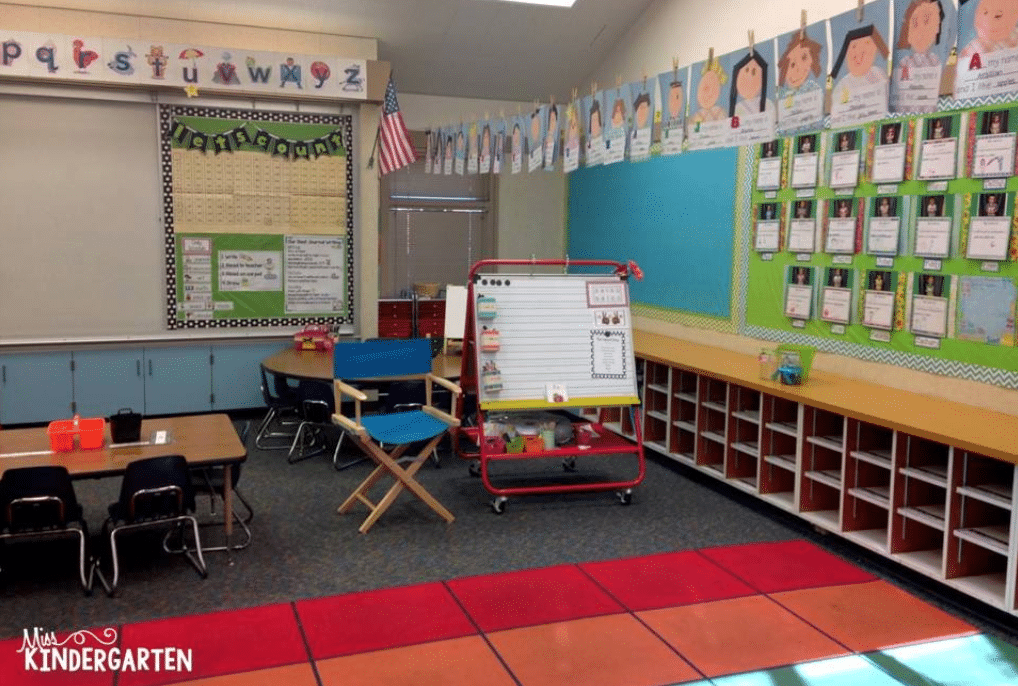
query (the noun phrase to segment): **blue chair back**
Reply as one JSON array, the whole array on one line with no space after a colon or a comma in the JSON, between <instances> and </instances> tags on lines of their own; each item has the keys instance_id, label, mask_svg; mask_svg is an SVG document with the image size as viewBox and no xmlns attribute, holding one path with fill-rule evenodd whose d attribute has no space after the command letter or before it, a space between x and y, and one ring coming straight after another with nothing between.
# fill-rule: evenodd
<instances>
[{"instance_id":1,"label":"blue chair back","mask_svg":"<svg viewBox=\"0 0 1018 686\"><path fill-rule=\"evenodd\" d=\"M338 379L362 379L380 377L393 377L425 374L432 371L431 342L427 339L395 339L387 340L337 344L334 349L334 377Z\"/></svg>"}]
</instances>

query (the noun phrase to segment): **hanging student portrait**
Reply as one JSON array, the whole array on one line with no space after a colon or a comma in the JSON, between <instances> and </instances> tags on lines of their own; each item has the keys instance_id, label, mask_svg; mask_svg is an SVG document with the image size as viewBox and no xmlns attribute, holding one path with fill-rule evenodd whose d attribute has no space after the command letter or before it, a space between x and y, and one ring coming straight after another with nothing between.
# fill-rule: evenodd
<instances>
[{"instance_id":1,"label":"hanging student portrait","mask_svg":"<svg viewBox=\"0 0 1018 686\"><path fill-rule=\"evenodd\" d=\"M526 140L527 144L527 172L533 172L543 167L544 149L545 118L547 114L547 106L537 106L527 118Z\"/></svg>"},{"instance_id":2,"label":"hanging student portrait","mask_svg":"<svg viewBox=\"0 0 1018 686\"><path fill-rule=\"evenodd\" d=\"M1011 0L961 0L958 15L958 53L954 93L958 100L978 99L998 95L1013 95L1014 84L1018 78L1018 4Z\"/></svg>"},{"instance_id":3,"label":"hanging student portrait","mask_svg":"<svg viewBox=\"0 0 1018 686\"><path fill-rule=\"evenodd\" d=\"M653 83L644 80L639 82L634 82L629 85L629 89L632 106L632 118L629 134L629 161L641 161L649 159L655 109Z\"/></svg>"},{"instance_id":4,"label":"hanging student portrait","mask_svg":"<svg viewBox=\"0 0 1018 686\"><path fill-rule=\"evenodd\" d=\"M957 39L957 11L952 0L896 0L895 5L894 46L890 101L891 110L898 113L931 112L937 111L939 96L952 94L955 74L953 68L947 68L951 53L955 51Z\"/></svg>"},{"instance_id":5,"label":"hanging student portrait","mask_svg":"<svg viewBox=\"0 0 1018 686\"><path fill-rule=\"evenodd\" d=\"M604 155L603 130L603 95L600 91L584 98L584 106L586 139L584 160L587 167L597 166L603 163Z\"/></svg>"},{"instance_id":6,"label":"hanging student portrait","mask_svg":"<svg viewBox=\"0 0 1018 686\"><path fill-rule=\"evenodd\" d=\"M624 161L626 155L628 136L629 86L625 84L613 89L605 90L603 102L605 109L604 135L603 133L604 149L603 164L611 164Z\"/></svg>"},{"instance_id":7,"label":"hanging student portrait","mask_svg":"<svg viewBox=\"0 0 1018 686\"><path fill-rule=\"evenodd\" d=\"M564 173L569 173L578 169L580 152L580 100L575 100L567 106L565 114L565 131L563 139L562 156Z\"/></svg>"},{"instance_id":8,"label":"hanging student portrait","mask_svg":"<svg viewBox=\"0 0 1018 686\"><path fill-rule=\"evenodd\" d=\"M875 0L862 6L831 18L830 25L833 44L836 48L830 77L831 89L831 127L838 128L878 120L888 115L888 85L890 54L886 39L890 35L889 0Z\"/></svg>"},{"instance_id":9,"label":"hanging student portrait","mask_svg":"<svg viewBox=\"0 0 1018 686\"><path fill-rule=\"evenodd\" d=\"M688 68L677 69L658 74L659 89L661 94L661 155L673 155L681 153L685 136L686 104L685 86L688 78Z\"/></svg>"},{"instance_id":10,"label":"hanging student portrait","mask_svg":"<svg viewBox=\"0 0 1018 686\"><path fill-rule=\"evenodd\" d=\"M491 122L486 120L478 123L480 130L478 152L478 172L482 174L490 173L491 169L493 139Z\"/></svg>"},{"instance_id":11,"label":"hanging student portrait","mask_svg":"<svg viewBox=\"0 0 1018 686\"><path fill-rule=\"evenodd\" d=\"M560 107L554 103L550 103L545 109L544 152L544 169L548 171L553 171L557 162L559 149L560 115Z\"/></svg>"},{"instance_id":12,"label":"hanging student portrait","mask_svg":"<svg viewBox=\"0 0 1018 686\"><path fill-rule=\"evenodd\" d=\"M778 86L776 103L778 132L782 135L794 134L808 129L816 129L822 127L824 116L824 80L827 71L828 49L826 22L818 22L802 29L784 34L777 39L778 54L777 71Z\"/></svg>"},{"instance_id":13,"label":"hanging student portrait","mask_svg":"<svg viewBox=\"0 0 1018 686\"><path fill-rule=\"evenodd\" d=\"M773 101L773 73L769 62L774 56L767 57L763 50L768 44L762 43L759 50L755 47L736 61L732 68L732 77L728 102L728 114L734 134L733 144L752 144L772 140L776 134L776 114Z\"/></svg>"}]
</instances>

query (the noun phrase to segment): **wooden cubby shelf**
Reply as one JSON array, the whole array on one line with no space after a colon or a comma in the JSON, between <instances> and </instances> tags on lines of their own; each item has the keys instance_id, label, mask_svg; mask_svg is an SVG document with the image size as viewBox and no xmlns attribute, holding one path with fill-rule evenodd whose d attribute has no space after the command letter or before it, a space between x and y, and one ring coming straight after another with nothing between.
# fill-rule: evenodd
<instances>
[{"instance_id":1,"label":"wooden cubby shelf","mask_svg":"<svg viewBox=\"0 0 1018 686\"><path fill-rule=\"evenodd\" d=\"M644 428L648 448L787 512L989 605L1018 616L1018 515L1016 505L1018 446L1009 438L1018 435L1018 417L989 412L947 400L931 398L813 370L807 384L793 387L760 378L756 357L637 331L634 340L638 365L643 365ZM614 426L622 427L628 418L613 415Z\"/></svg>"}]
</instances>

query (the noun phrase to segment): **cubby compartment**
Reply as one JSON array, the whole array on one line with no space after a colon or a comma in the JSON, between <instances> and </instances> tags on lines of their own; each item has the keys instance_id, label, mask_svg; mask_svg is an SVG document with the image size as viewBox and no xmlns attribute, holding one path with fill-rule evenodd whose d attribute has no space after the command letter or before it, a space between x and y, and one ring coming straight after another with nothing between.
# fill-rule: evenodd
<instances>
[{"instance_id":1,"label":"cubby compartment","mask_svg":"<svg viewBox=\"0 0 1018 686\"><path fill-rule=\"evenodd\" d=\"M679 460L689 464L695 464L695 449L697 430L697 374L672 368L670 410L671 424L668 441L668 452Z\"/></svg>"},{"instance_id":2,"label":"cubby compartment","mask_svg":"<svg viewBox=\"0 0 1018 686\"><path fill-rule=\"evenodd\" d=\"M799 504L804 517L820 526L840 532L840 511L842 495L842 475L844 451L844 433L845 417L815 408L806 407L803 414L802 433L804 439Z\"/></svg>"},{"instance_id":3,"label":"cubby compartment","mask_svg":"<svg viewBox=\"0 0 1018 686\"><path fill-rule=\"evenodd\" d=\"M667 438L669 419L669 382L670 368L664 365L647 361L644 371L644 393L643 397L644 431L643 438L645 445L660 452L667 452ZM625 421L622 421L622 430L625 434Z\"/></svg>"},{"instance_id":4,"label":"cubby compartment","mask_svg":"<svg viewBox=\"0 0 1018 686\"><path fill-rule=\"evenodd\" d=\"M760 461L761 399L761 392L734 385L730 385L728 403L731 412L728 421L728 440L725 464L725 477L738 487L753 493L758 492L758 470Z\"/></svg>"},{"instance_id":5,"label":"cubby compartment","mask_svg":"<svg viewBox=\"0 0 1018 686\"><path fill-rule=\"evenodd\" d=\"M697 464L717 471L720 475L724 475L724 461L727 441L728 415L727 407L728 383L707 377L701 377L698 384L698 402L697 425L698 432L697 451Z\"/></svg>"},{"instance_id":6,"label":"cubby compartment","mask_svg":"<svg viewBox=\"0 0 1018 686\"><path fill-rule=\"evenodd\" d=\"M795 480L797 469L797 449L800 405L792 401L762 393L760 421L761 425L759 485L759 493L764 499L789 511L797 511Z\"/></svg>"},{"instance_id":7,"label":"cubby compartment","mask_svg":"<svg viewBox=\"0 0 1018 686\"><path fill-rule=\"evenodd\" d=\"M1010 535L1013 510L1014 465L973 453L955 449L951 463L951 483L954 487L947 525L948 529L945 575L951 585L996 606L1004 606L1007 590L1007 572L1010 553Z\"/></svg>"},{"instance_id":8,"label":"cubby compartment","mask_svg":"<svg viewBox=\"0 0 1018 686\"><path fill-rule=\"evenodd\" d=\"M894 461L897 470L894 478L891 547L890 551L895 559L924 573L943 578L943 557L946 527L947 500L947 478L950 460L950 449L946 445L915 436L899 433L895 444Z\"/></svg>"},{"instance_id":9,"label":"cubby compartment","mask_svg":"<svg viewBox=\"0 0 1018 686\"><path fill-rule=\"evenodd\" d=\"M890 518L893 468L892 461L894 434L890 429L848 418L845 435L844 499L842 505L842 530L847 537L858 543L883 554L887 554Z\"/></svg>"}]
</instances>

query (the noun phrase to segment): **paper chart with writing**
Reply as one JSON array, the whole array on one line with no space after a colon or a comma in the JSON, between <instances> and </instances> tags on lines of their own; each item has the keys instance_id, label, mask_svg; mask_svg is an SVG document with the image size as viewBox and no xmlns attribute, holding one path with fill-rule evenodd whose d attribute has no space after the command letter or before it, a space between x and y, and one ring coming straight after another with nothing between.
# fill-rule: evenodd
<instances>
[{"instance_id":1,"label":"paper chart with writing","mask_svg":"<svg viewBox=\"0 0 1018 686\"><path fill-rule=\"evenodd\" d=\"M597 404L597 399L610 399L617 404L637 403L635 360L627 283L613 275L545 274L523 275L498 274L498 279L483 278L474 284L473 295L494 298L496 315L490 319L475 318L476 337L483 326L498 328L501 337L497 352L482 352L477 345L478 370L492 363L500 374L502 387L496 390L479 389L481 406L487 408L518 407L523 400L531 407L545 407L547 384L557 384L564 388L567 407Z\"/></svg>"},{"instance_id":2,"label":"paper chart with writing","mask_svg":"<svg viewBox=\"0 0 1018 686\"><path fill-rule=\"evenodd\" d=\"M345 263L345 242L342 236L303 236L291 235L284 238L284 281L285 309L286 313L313 313L343 311L343 294L346 280Z\"/></svg>"},{"instance_id":3,"label":"paper chart with writing","mask_svg":"<svg viewBox=\"0 0 1018 686\"><path fill-rule=\"evenodd\" d=\"M821 314L821 319L828 322L845 324L849 323L851 307L852 293L851 289L846 288L826 287L822 291Z\"/></svg>"},{"instance_id":4,"label":"paper chart with writing","mask_svg":"<svg viewBox=\"0 0 1018 686\"><path fill-rule=\"evenodd\" d=\"M866 327L888 330L893 329L895 293L889 290L866 290L864 294L863 323Z\"/></svg>"},{"instance_id":5,"label":"paper chart with writing","mask_svg":"<svg viewBox=\"0 0 1018 686\"><path fill-rule=\"evenodd\" d=\"M779 140L765 142L760 145L760 154L757 164L757 171L756 186L758 190L778 190L781 186L782 155Z\"/></svg>"},{"instance_id":6,"label":"paper chart with writing","mask_svg":"<svg viewBox=\"0 0 1018 686\"><path fill-rule=\"evenodd\" d=\"M892 256L898 254L899 249L901 217L892 215L888 209L884 216L872 216L869 220L866 253L871 254ZM888 207L891 199L887 198Z\"/></svg>"},{"instance_id":7,"label":"paper chart with writing","mask_svg":"<svg viewBox=\"0 0 1018 686\"><path fill-rule=\"evenodd\" d=\"M945 297L914 295L912 301L911 331L916 334L941 338L946 337L947 333L948 309L949 300Z\"/></svg>"},{"instance_id":8,"label":"paper chart with writing","mask_svg":"<svg viewBox=\"0 0 1018 686\"><path fill-rule=\"evenodd\" d=\"M971 175L977 178L1009 177L1014 173L1015 165L1015 155L1016 133L1003 133L1001 134L977 135L975 143Z\"/></svg>"}]
</instances>

